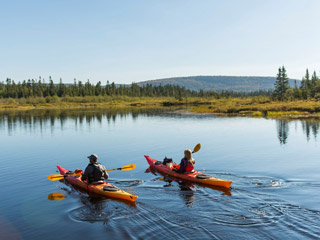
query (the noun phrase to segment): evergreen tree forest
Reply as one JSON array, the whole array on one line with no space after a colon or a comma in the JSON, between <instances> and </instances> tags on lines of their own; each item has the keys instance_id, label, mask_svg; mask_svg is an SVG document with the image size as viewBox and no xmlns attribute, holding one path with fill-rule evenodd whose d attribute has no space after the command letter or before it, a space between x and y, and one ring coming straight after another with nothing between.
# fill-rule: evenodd
<instances>
[{"instance_id":1,"label":"evergreen tree forest","mask_svg":"<svg viewBox=\"0 0 320 240\"><path fill-rule=\"evenodd\" d=\"M249 92L219 91L196 91L187 89L177 85L163 85L154 86L150 84L140 86L136 83L125 85L117 85L113 82L110 84L108 80L104 86L101 82L93 84L88 80L84 83L75 79L73 84L64 84L61 78L57 85L50 76L48 84L40 76L38 80L31 79L16 83L13 79L7 78L5 82L0 82L0 99L13 98L11 99L36 98L47 99L69 97L89 97L100 96L141 98L142 97L172 97L182 101L185 98L192 97L224 98L237 97L268 96L273 100L283 101L294 100L305 100L320 99L320 82L319 78L314 71L311 77L308 68L300 84L295 83L294 87L289 86L287 73L285 67L283 66L279 68L274 88L268 91L264 90Z\"/></svg>"},{"instance_id":2,"label":"evergreen tree forest","mask_svg":"<svg viewBox=\"0 0 320 240\"><path fill-rule=\"evenodd\" d=\"M319 78L314 71L310 78L309 70L307 69L304 77L303 77L299 87L296 82L294 88L289 87L288 79L285 67L283 66L278 69L277 80L276 78L275 88L272 96L276 99L281 101L292 100L310 100L315 99L320 100L320 82Z\"/></svg>"},{"instance_id":3,"label":"evergreen tree forest","mask_svg":"<svg viewBox=\"0 0 320 240\"><path fill-rule=\"evenodd\" d=\"M39 80L30 79L26 81L15 83L15 81L8 78L7 77L6 82L0 82L0 98L27 98L44 97L42 98L51 97L76 97L99 96L110 96L112 97L117 96L140 97L173 97L179 100L189 97L211 97L215 98L230 97L234 97L264 95L270 95L272 91L258 91L246 93L242 93L230 91L223 91L219 92L213 91L199 91L189 90L184 87L175 85L153 86L151 84L147 84L144 86L138 86L138 84L134 83L126 85L116 85L113 81L110 85L109 81L103 86L100 81L96 84L91 84L89 80L87 82L77 81L75 79L73 84L64 84L61 78L59 84L55 84L50 76L49 78L49 83L45 83L40 77Z\"/></svg>"}]
</instances>

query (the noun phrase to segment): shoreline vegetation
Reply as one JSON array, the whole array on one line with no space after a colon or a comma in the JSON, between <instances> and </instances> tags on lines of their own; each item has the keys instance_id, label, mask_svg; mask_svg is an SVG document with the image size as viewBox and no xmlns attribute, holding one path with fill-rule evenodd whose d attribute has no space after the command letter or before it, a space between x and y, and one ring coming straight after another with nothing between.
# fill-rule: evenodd
<instances>
[{"instance_id":1,"label":"shoreline vegetation","mask_svg":"<svg viewBox=\"0 0 320 240\"><path fill-rule=\"evenodd\" d=\"M38 80L34 79L17 83L7 77L6 82L0 82L0 111L7 110L57 109L94 108L127 107L151 107L153 108L176 107L187 109L182 111L197 114L204 114L277 118L320 118L320 81L315 71L311 77L308 68L299 86L296 81L294 88L290 87L285 67L279 67L274 89L266 91L263 90L251 92L216 91L212 90L208 91L194 91L178 85L157 85L147 84L140 87L136 82L129 85L117 85L113 82L103 86L100 81L96 84L91 84L89 80L84 83L75 79L73 84L64 84L60 78L60 84L55 84L50 76L48 84L40 76Z\"/></svg>"},{"instance_id":2,"label":"shoreline vegetation","mask_svg":"<svg viewBox=\"0 0 320 240\"><path fill-rule=\"evenodd\" d=\"M186 109L183 113L202 114L208 114L220 116L245 116L256 117L279 118L320 118L320 101L314 100L303 100L281 101L273 100L269 97L265 96L253 97L230 97L215 99L217 98L203 98L197 97L178 99L171 97L131 97L121 96L117 97L103 96L88 96L84 97L52 97L42 98L44 97L15 99L10 98L4 99L0 99L0 111L45 109L70 109L97 108L99 109L115 107L119 108L124 107L135 107L142 108L146 107L159 108L163 108L178 107Z\"/></svg>"}]
</instances>

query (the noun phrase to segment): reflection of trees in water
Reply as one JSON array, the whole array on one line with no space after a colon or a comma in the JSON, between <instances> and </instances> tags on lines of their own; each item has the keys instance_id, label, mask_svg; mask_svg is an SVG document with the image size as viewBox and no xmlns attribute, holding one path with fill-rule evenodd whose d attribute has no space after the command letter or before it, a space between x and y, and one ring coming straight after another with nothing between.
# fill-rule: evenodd
<instances>
[{"instance_id":1,"label":"reflection of trees in water","mask_svg":"<svg viewBox=\"0 0 320 240\"><path fill-rule=\"evenodd\" d=\"M71 121L75 123L76 130L81 129L82 125L85 124L90 126L93 122L97 122L101 124L106 120L108 123L112 122L116 122L117 118L124 118L131 117L135 119L139 116L147 116L164 115L168 112L168 108L136 108L133 107L129 108L119 108L97 109L62 109L19 111L8 111L0 113L0 130L7 128L9 136L18 126L26 132L35 132L39 131L42 133L44 129L49 129L53 132L56 124L58 123L62 131L67 121ZM308 142L312 134L316 140L320 126L320 121L317 119L309 119L305 120L300 120L303 131L306 134ZM276 120L278 138L281 144L286 144L287 142L289 131L289 120ZM173 117L175 115L169 114Z\"/></svg>"},{"instance_id":2,"label":"reflection of trees in water","mask_svg":"<svg viewBox=\"0 0 320 240\"><path fill-rule=\"evenodd\" d=\"M311 119L313 120L309 119L307 120L300 120L302 127L303 132L305 133L308 141L309 141L311 136L312 134L316 140L319 130L320 126L320 122L319 120ZM289 120L276 120L278 136L281 145L282 144L286 144L289 133L289 129L288 124L289 126ZM296 126L296 131L297 129L297 123Z\"/></svg>"},{"instance_id":3,"label":"reflection of trees in water","mask_svg":"<svg viewBox=\"0 0 320 240\"><path fill-rule=\"evenodd\" d=\"M288 121L284 120L278 120L276 121L277 127L278 137L281 145L282 144L286 144L287 142L287 140L289 132Z\"/></svg>"},{"instance_id":4,"label":"reflection of trees in water","mask_svg":"<svg viewBox=\"0 0 320 240\"><path fill-rule=\"evenodd\" d=\"M80 126L84 123L89 125L94 122L102 123L105 118L109 124L111 122L116 122L116 118L125 118L129 116L134 119L141 115L151 116L156 115L163 113L168 110L163 109L133 108L110 108L108 109L94 109L78 110L80 109L72 110L68 109L48 110L41 110L19 111L11 111L3 112L0 116L0 129L6 126L10 135L18 126L22 127L26 131L36 131L37 127L39 127L41 133L44 128L50 128L53 132L55 124L59 122L62 130L66 122L71 120L75 123L76 127Z\"/></svg>"},{"instance_id":5,"label":"reflection of trees in water","mask_svg":"<svg viewBox=\"0 0 320 240\"><path fill-rule=\"evenodd\" d=\"M317 137L317 133L318 135L320 125L320 121L315 121L303 120L305 121L301 121L302 125L303 132L306 134L308 142L310 139L310 138L311 132L316 140Z\"/></svg>"}]
</instances>

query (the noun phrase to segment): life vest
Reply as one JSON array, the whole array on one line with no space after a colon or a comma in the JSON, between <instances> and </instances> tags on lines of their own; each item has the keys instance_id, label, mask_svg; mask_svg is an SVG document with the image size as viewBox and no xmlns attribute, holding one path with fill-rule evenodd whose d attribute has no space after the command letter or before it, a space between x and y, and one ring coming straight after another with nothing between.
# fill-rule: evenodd
<instances>
[{"instance_id":1,"label":"life vest","mask_svg":"<svg viewBox=\"0 0 320 240\"><path fill-rule=\"evenodd\" d=\"M184 157L181 161L180 165L176 166L178 167L176 168L178 173L183 173L192 171L194 168Z\"/></svg>"},{"instance_id":2,"label":"life vest","mask_svg":"<svg viewBox=\"0 0 320 240\"><path fill-rule=\"evenodd\" d=\"M194 166L192 165L188 162L186 168L185 167L186 172L190 172L190 171L194 170Z\"/></svg>"},{"instance_id":3,"label":"life vest","mask_svg":"<svg viewBox=\"0 0 320 240\"><path fill-rule=\"evenodd\" d=\"M99 163L90 163L89 165L91 169L90 170L88 177L88 181L91 182L102 180L105 178L103 178L104 168L105 170L104 166L103 166Z\"/></svg>"}]
</instances>

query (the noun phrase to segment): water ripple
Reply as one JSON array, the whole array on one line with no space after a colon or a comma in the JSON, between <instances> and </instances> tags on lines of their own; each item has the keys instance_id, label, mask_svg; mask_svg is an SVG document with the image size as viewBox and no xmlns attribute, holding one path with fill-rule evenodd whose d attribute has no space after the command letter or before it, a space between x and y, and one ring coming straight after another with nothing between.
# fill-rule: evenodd
<instances>
[{"instance_id":1,"label":"water ripple","mask_svg":"<svg viewBox=\"0 0 320 240\"><path fill-rule=\"evenodd\" d=\"M106 224L112 219L117 219L128 218L133 216L137 213L137 209L133 205L129 205L123 202L105 199L92 198L85 196L80 196L81 201L84 205L78 208L74 209L69 212L69 217L74 220L78 221L91 222L102 222Z\"/></svg>"}]
</instances>

